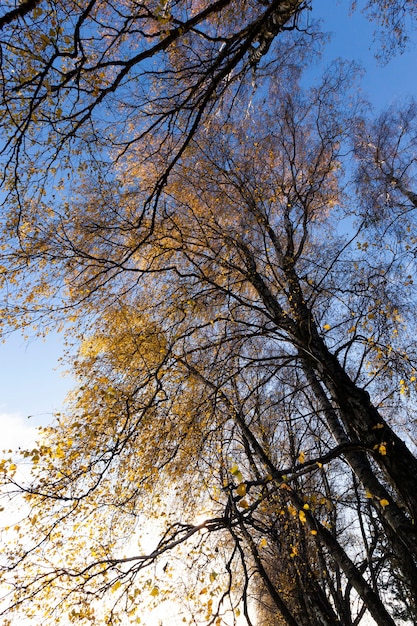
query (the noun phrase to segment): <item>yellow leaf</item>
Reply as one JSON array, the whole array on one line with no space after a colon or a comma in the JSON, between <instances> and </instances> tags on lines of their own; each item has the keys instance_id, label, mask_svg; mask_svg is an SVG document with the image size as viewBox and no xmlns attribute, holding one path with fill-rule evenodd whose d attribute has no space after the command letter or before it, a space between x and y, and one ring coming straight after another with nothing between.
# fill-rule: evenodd
<instances>
[{"instance_id":1,"label":"yellow leaf","mask_svg":"<svg viewBox=\"0 0 417 626\"><path fill-rule=\"evenodd\" d=\"M57 446L54 456L57 458L63 458L65 457L65 453L61 446Z\"/></svg>"},{"instance_id":2,"label":"yellow leaf","mask_svg":"<svg viewBox=\"0 0 417 626\"><path fill-rule=\"evenodd\" d=\"M16 464L12 463L8 468L9 471L15 471L17 468Z\"/></svg>"},{"instance_id":3,"label":"yellow leaf","mask_svg":"<svg viewBox=\"0 0 417 626\"><path fill-rule=\"evenodd\" d=\"M297 512L297 511L290 503L288 506L288 510L290 514L294 517L296 516Z\"/></svg>"},{"instance_id":4,"label":"yellow leaf","mask_svg":"<svg viewBox=\"0 0 417 626\"><path fill-rule=\"evenodd\" d=\"M265 548L267 546L267 542L266 538L262 538L260 542L259 543L259 547L261 548Z\"/></svg>"},{"instance_id":5,"label":"yellow leaf","mask_svg":"<svg viewBox=\"0 0 417 626\"><path fill-rule=\"evenodd\" d=\"M305 454L304 452L300 452L298 459L298 461L301 465L302 464L305 462Z\"/></svg>"},{"instance_id":6,"label":"yellow leaf","mask_svg":"<svg viewBox=\"0 0 417 626\"><path fill-rule=\"evenodd\" d=\"M378 450L381 455L385 456L387 452L385 442L382 442L379 446Z\"/></svg>"},{"instance_id":7,"label":"yellow leaf","mask_svg":"<svg viewBox=\"0 0 417 626\"><path fill-rule=\"evenodd\" d=\"M323 329L327 331L331 329L331 326L328 324L324 324L323 327Z\"/></svg>"},{"instance_id":8,"label":"yellow leaf","mask_svg":"<svg viewBox=\"0 0 417 626\"><path fill-rule=\"evenodd\" d=\"M317 535L317 530L312 529L311 532L311 533L313 536Z\"/></svg>"},{"instance_id":9,"label":"yellow leaf","mask_svg":"<svg viewBox=\"0 0 417 626\"><path fill-rule=\"evenodd\" d=\"M299 518L302 524L306 523L306 515L304 511L305 510L300 510L299 513Z\"/></svg>"},{"instance_id":10,"label":"yellow leaf","mask_svg":"<svg viewBox=\"0 0 417 626\"><path fill-rule=\"evenodd\" d=\"M246 487L245 483L240 483L236 490L238 495L241 497L245 496L246 494Z\"/></svg>"},{"instance_id":11,"label":"yellow leaf","mask_svg":"<svg viewBox=\"0 0 417 626\"><path fill-rule=\"evenodd\" d=\"M112 594L113 593L117 591L120 587L121 586L121 582L122 581L118 580L112 585L111 590Z\"/></svg>"},{"instance_id":12,"label":"yellow leaf","mask_svg":"<svg viewBox=\"0 0 417 626\"><path fill-rule=\"evenodd\" d=\"M366 490L365 497L369 499L372 499L373 497L372 493L368 490Z\"/></svg>"},{"instance_id":13,"label":"yellow leaf","mask_svg":"<svg viewBox=\"0 0 417 626\"><path fill-rule=\"evenodd\" d=\"M384 508L389 505L389 501L386 499L381 499L380 501L380 505Z\"/></svg>"},{"instance_id":14,"label":"yellow leaf","mask_svg":"<svg viewBox=\"0 0 417 626\"><path fill-rule=\"evenodd\" d=\"M237 464L234 464L230 471L233 476L240 482L242 481L242 475Z\"/></svg>"},{"instance_id":15,"label":"yellow leaf","mask_svg":"<svg viewBox=\"0 0 417 626\"><path fill-rule=\"evenodd\" d=\"M238 506L242 508L248 508L249 506L247 500L243 499L239 501Z\"/></svg>"},{"instance_id":16,"label":"yellow leaf","mask_svg":"<svg viewBox=\"0 0 417 626\"><path fill-rule=\"evenodd\" d=\"M155 597L159 595L159 591L158 587L154 587L150 593L151 596Z\"/></svg>"}]
</instances>

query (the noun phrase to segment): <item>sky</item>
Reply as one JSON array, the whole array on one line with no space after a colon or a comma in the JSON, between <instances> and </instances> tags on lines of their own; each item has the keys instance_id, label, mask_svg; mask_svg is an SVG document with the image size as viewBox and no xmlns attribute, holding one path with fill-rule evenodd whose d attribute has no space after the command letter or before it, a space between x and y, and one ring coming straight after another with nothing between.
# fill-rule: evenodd
<instances>
[{"instance_id":1,"label":"sky","mask_svg":"<svg viewBox=\"0 0 417 626\"><path fill-rule=\"evenodd\" d=\"M363 93L368 96L376 111L384 109L388 106L411 95L417 96L417 34L410 32L410 43L405 53L401 55L396 53L385 66L375 59L375 55L379 49L379 41L373 41L373 35L376 25L369 22L359 10L351 14L349 8L350 2L346 0L313 0L314 16L319 16L323 19L324 29L332 34L332 40L325 53L324 59L330 61L336 57L357 61L366 71L362 83Z\"/></svg>"},{"instance_id":2,"label":"sky","mask_svg":"<svg viewBox=\"0 0 417 626\"><path fill-rule=\"evenodd\" d=\"M10 447L26 446L28 441L35 437L35 427L51 420L53 412L60 410L71 385L71 377L64 377L58 361L63 351L62 337L51 333L45 341L38 339L27 342L16 333L0 346L0 450ZM376 60L377 42L373 45L373 27L359 12L349 13L349 0L317 0L314 4L314 17L323 19L324 29L332 34L332 40L324 54L323 65L338 57L359 62L367 70L362 82L363 92L370 98L376 112L411 95L417 96L417 34L404 55L395 55L388 64L382 65Z\"/></svg>"},{"instance_id":3,"label":"sky","mask_svg":"<svg viewBox=\"0 0 417 626\"><path fill-rule=\"evenodd\" d=\"M0 450L12 448L29 447L34 444L36 437L36 427L52 421L54 411L59 411L71 386L71 377L63 377L63 370L58 361L63 352L63 337L52 333L45 340L35 339L28 342L16 333L0 345ZM403 55L395 55L387 65L381 65L374 57L378 44L372 45L373 26L368 23L360 13L349 14L349 1L313 0L315 17L321 16L324 21L324 29L333 33L332 42L325 53L323 62L327 63L337 57L359 62L367 70L362 82L363 91L370 99L377 112L397 101L401 101L412 95L417 96L417 34Z\"/></svg>"},{"instance_id":4,"label":"sky","mask_svg":"<svg viewBox=\"0 0 417 626\"><path fill-rule=\"evenodd\" d=\"M8 440L7 433L14 429L18 432L11 435L12 442L18 441L20 432L22 440L27 436L23 434L24 430L31 429L38 423L48 421L54 411L59 410L71 385L71 377L64 377L57 362L63 351L62 336L51 334L45 341L38 339L27 342L17 333L0 346L0 450L5 446L1 444ZM323 65L337 57L357 61L367 69L362 84L363 93L368 96L375 108L376 112L397 101L401 101L411 94L417 97L417 34L405 54L394 56L387 65L381 65L374 57L377 45L372 45L372 36L373 28L360 12L349 13L349 0L316 0L313 4L315 17L322 17L324 24L324 28L332 34L332 41L324 54ZM10 415L15 415L14 427ZM35 416L28 420L27 415Z\"/></svg>"},{"instance_id":5,"label":"sky","mask_svg":"<svg viewBox=\"0 0 417 626\"><path fill-rule=\"evenodd\" d=\"M16 333L7 339L5 343L0 344L0 450L31 447L35 441L37 427L51 421L55 412L61 409L66 395L71 387L71 377L64 377L64 368L59 366L59 359L63 352L63 339L60 335L52 334L44 341L40 339L25 341L21 335Z\"/></svg>"},{"instance_id":6,"label":"sky","mask_svg":"<svg viewBox=\"0 0 417 626\"><path fill-rule=\"evenodd\" d=\"M64 376L58 361L63 351L63 341L60 335L51 334L44 340L32 339L27 343L18 333L7 339L0 347L0 450L9 447L24 446L35 437L35 427L51 420L54 411L59 411L71 386L71 378ZM362 82L363 93L371 100L376 112L411 95L417 96L417 35L410 43L408 50L402 55L396 55L384 66L374 58L378 45L373 43L373 28L359 11L350 15L348 0L315 0L313 16L323 18L324 29L332 34L332 40L323 57L323 65L338 57L359 62L367 70Z\"/></svg>"}]
</instances>

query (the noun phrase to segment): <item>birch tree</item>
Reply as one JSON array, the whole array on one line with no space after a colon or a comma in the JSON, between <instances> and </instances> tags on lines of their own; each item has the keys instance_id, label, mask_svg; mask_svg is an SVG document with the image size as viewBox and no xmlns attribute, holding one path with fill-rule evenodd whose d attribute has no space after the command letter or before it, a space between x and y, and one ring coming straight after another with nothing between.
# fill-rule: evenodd
<instances>
[{"instance_id":1,"label":"birch tree","mask_svg":"<svg viewBox=\"0 0 417 626\"><path fill-rule=\"evenodd\" d=\"M35 206L9 259L18 275L32 276L33 312L48 311L42 300L52 293L52 304L74 321L73 338L80 345L72 366L80 382L65 413L41 433L38 447L23 454L33 465L32 481L19 485L12 460L2 461L8 495L23 494L30 514L12 531L10 547L4 551L3 583L9 612L55 623L132 623L154 604L176 597L182 619L211 624L242 615L254 625L259 598L278 624L359 624L367 613L381 626L413 618L416 604L416 469L413 416L416 376L413 256L390 219L371 220L364 176L375 167L375 139L360 143L364 128L372 129L357 98L347 95L356 78L356 68L343 63L330 67L318 85L303 91L300 68L290 62L282 66L280 77L249 111L228 107L191 141L166 182L155 210L144 219L142 209L172 153L158 149L150 162L131 149L110 172L97 164L81 172L79 184L59 207L44 198L42 220ZM160 533L151 548L145 539L148 519ZM402 143L401 161L413 163L412 141ZM414 213L407 210L411 233Z\"/></svg>"}]
</instances>

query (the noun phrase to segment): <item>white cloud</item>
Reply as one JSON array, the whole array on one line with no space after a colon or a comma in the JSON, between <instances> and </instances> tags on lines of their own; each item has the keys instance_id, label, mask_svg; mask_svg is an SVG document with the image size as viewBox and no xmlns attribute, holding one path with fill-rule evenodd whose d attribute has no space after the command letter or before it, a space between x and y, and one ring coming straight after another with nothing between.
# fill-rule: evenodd
<instances>
[{"instance_id":1,"label":"white cloud","mask_svg":"<svg viewBox=\"0 0 417 626\"><path fill-rule=\"evenodd\" d=\"M20 449L34 448L36 440L39 436L37 426L34 422L18 413L0 413L0 451L9 450L18 451Z\"/></svg>"}]
</instances>

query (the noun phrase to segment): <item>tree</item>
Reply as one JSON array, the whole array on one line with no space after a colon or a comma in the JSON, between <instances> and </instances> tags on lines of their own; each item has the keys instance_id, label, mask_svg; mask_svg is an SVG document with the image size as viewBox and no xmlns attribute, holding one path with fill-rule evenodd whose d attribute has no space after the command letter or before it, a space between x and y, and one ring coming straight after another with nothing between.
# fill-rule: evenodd
<instances>
[{"instance_id":1,"label":"tree","mask_svg":"<svg viewBox=\"0 0 417 626\"><path fill-rule=\"evenodd\" d=\"M227 108L193 139L173 169L151 217L135 220L171 155L160 150L144 164L132 149L110 173L97 166L81 173L79 187L60 209L56 205L38 220L28 204L18 246L9 256L13 266L36 264L37 293L44 298L46 285L57 298L65 287L65 305L76 320L81 346L73 365L80 382L66 415L44 430L38 448L24 453L34 466L32 483L18 486L12 461L2 461L9 492L24 493L29 514L13 532L10 550L5 550L4 582L10 608L54 621L117 623L138 618L141 604L165 599L179 589L170 564L187 551L191 580L181 595L196 620L220 624L226 612L242 612L251 625L259 584L277 624L359 624L366 611L382 626L413 615L416 599L416 460L412 445L399 437L401 417L410 429L416 382L414 287L404 260L412 264L413 252L386 219L385 228L370 218L360 183L375 161L356 138L365 125L360 102L341 95L355 79L355 68L344 64L329 69L318 86L302 91L299 68L292 62L282 66L280 76L249 112ZM140 530L146 517L161 527L159 544L148 548ZM401 161L412 163L411 140L401 147ZM412 223L410 204L394 206ZM350 146L356 147L358 171L353 173ZM348 233L340 235L337 224L349 219ZM359 181L356 195L346 177Z\"/></svg>"},{"instance_id":2,"label":"tree","mask_svg":"<svg viewBox=\"0 0 417 626\"><path fill-rule=\"evenodd\" d=\"M0 20L3 34L2 77L4 85L2 115L5 138L2 151L5 158L4 182L18 196L11 201L23 201L28 181L32 181L34 189L42 194L47 179L79 165L80 155L88 145L93 160L111 154L112 161L138 143L146 143L147 137L158 135L161 146L169 139L172 153L166 171L160 172L157 183L148 202L157 199L171 169L180 157L200 124L207 120L226 91L236 92L269 49L276 35L286 29L297 30L298 17L306 10L307 4L301 0L277 0L271 3L219 1L215 2L126 2L116 6L110 2L59 3L55 2L28 2L5 13Z\"/></svg>"},{"instance_id":3,"label":"tree","mask_svg":"<svg viewBox=\"0 0 417 626\"><path fill-rule=\"evenodd\" d=\"M298 48L299 63L307 62L302 54L307 40L320 37L316 27L308 22L311 5L307 0L238 1L220 0L215 2L153 1L139 3L131 0L116 5L109 1L58 2L27 0L16 6L14 2L6 2L0 16L1 46L0 68L2 81L1 128L2 181L6 194L6 206L13 206L11 219L16 228L20 226L19 214L28 200L41 201L50 185L75 175L87 160L112 162L133 150L152 160L154 151L169 149L170 157L150 190L141 214L136 219L145 219L156 203L173 167L183 154L198 128L207 125L228 97L230 107L254 89L253 84L261 80L266 68L269 75L279 69L280 59L272 44L290 31L286 46ZM387 48L405 45L407 21L416 17L415 3L411 0L382 1L370 0L363 8L388 38ZM146 149L151 138L152 150Z\"/></svg>"},{"instance_id":4,"label":"tree","mask_svg":"<svg viewBox=\"0 0 417 626\"><path fill-rule=\"evenodd\" d=\"M381 626L414 618L417 603L416 472L414 417L416 370L414 267L414 226L415 104L373 122L365 118L361 103L347 92L355 80L355 68L341 63L330 68L318 85L303 91L300 63L312 57L316 41L301 30L305 4L297 2L140 5L26 3L5 13L0 24L7 33L3 63L7 209L1 270L7 321L18 326L50 320L67 325L78 354L70 357L79 382L66 413L41 433L38 447L23 454L33 467L32 481L22 485L11 458L1 461L7 497L24 495L23 521L13 527L1 563L7 612L55 623L129 623L140 618L141 606L179 596L195 621L220 624L225 615L243 613L249 625L254 623L257 603L264 603L275 624L359 624L367 611ZM151 519L161 532L157 546L147 542L145 519ZM182 559L184 584L173 578L173 562ZM390 3L384 16L397 14L401 3ZM248 85L254 75L261 89Z\"/></svg>"}]
</instances>

